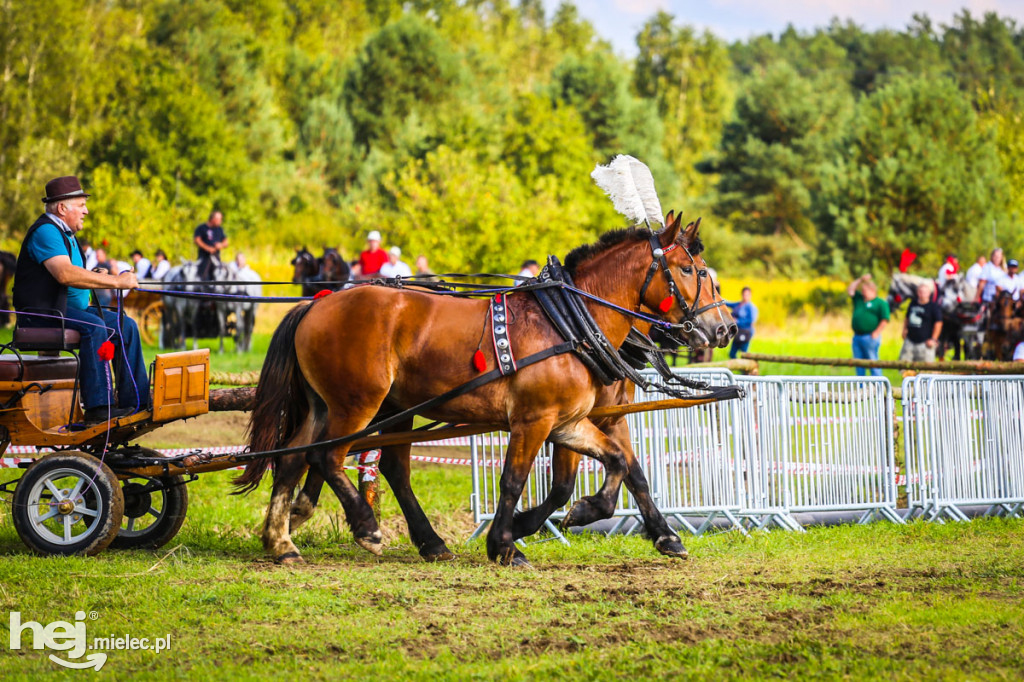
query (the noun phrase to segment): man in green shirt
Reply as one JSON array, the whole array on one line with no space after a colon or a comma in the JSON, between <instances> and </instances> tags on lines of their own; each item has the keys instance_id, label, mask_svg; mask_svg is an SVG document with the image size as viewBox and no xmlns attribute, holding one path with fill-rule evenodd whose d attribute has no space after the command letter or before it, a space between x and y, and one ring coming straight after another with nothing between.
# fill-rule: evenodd
<instances>
[{"instance_id":1,"label":"man in green shirt","mask_svg":"<svg viewBox=\"0 0 1024 682\"><path fill-rule=\"evenodd\" d=\"M877 287L869 274L865 274L850 283L847 290L848 295L852 297L853 305L852 327L854 334L852 342L853 357L857 359L878 359L882 332L888 323L890 312L887 301L877 297ZM882 372L880 368L870 368L871 376L881 376ZM865 376L865 369L859 367L855 370L858 376Z\"/></svg>"}]
</instances>

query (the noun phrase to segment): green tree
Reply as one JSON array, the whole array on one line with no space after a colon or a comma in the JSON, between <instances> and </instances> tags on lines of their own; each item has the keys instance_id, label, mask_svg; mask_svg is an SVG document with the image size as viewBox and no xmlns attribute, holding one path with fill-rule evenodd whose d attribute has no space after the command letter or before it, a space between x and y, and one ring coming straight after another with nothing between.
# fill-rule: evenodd
<instances>
[{"instance_id":1,"label":"green tree","mask_svg":"<svg viewBox=\"0 0 1024 682\"><path fill-rule=\"evenodd\" d=\"M846 145L827 172L823 190L826 207L821 224L831 243L823 253L825 261L838 271L848 266L889 270L905 247L929 256L938 264L937 255L973 242L991 228L991 220L1006 215L1006 186L993 133L981 125L968 100L950 79L901 77L858 103Z\"/></svg>"},{"instance_id":2,"label":"green tree","mask_svg":"<svg viewBox=\"0 0 1024 682\"><path fill-rule=\"evenodd\" d=\"M434 28L415 16L405 16L400 20L383 28L370 39L347 74L344 89L347 109L353 125L356 143L368 150L373 144L391 150L395 144L395 135L407 117L414 113L428 120L436 120L457 89L462 77L456 57Z\"/></svg>"},{"instance_id":3,"label":"green tree","mask_svg":"<svg viewBox=\"0 0 1024 682\"><path fill-rule=\"evenodd\" d=\"M824 75L813 79L800 76L787 62L778 62L746 81L736 104L735 118L724 130L719 154L701 166L701 171L720 173L718 212L732 221L738 229L762 235L787 236L801 244L813 245L817 237L813 216L813 199L820 186L823 163L831 158L852 108L852 98L843 82Z\"/></svg>"},{"instance_id":4,"label":"green tree","mask_svg":"<svg viewBox=\"0 0 1024 682\"><path fill-rule=\"evenodd\" d=\"M700 196L708 191L709 177L696 171L696 164L713 151L719 140L732 104L732 94L729 79L729 58L725 44L707 31L698 36L691 26L673 26L673 16L661 11L646 23L637 38L639 53L634 67L633 82L637 94L657 103L659 117L664 123L664 150L682 184L681 193L691 198Z\"/></svg>"}]
</instances>

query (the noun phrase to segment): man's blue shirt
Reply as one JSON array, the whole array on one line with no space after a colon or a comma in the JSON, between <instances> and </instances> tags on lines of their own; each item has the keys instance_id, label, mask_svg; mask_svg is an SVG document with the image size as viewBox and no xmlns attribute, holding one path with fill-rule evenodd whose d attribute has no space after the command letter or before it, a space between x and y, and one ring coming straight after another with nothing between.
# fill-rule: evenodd
<instances>
[{"instance_id":1,"label":"man's blue shirt","mask_svg":"<svg viewBox=\"0 0 1024 682\"><path fill-rule=\"evenodd\" d=\"M77 266L84 267L81 251L73 233L68 231L64 233L71 245L71 251L70 255L60 232L62 228L49 224L44 224L35 230L26 244L29 254L37 263L42 264L47 260L56 256L69 256L72 263ZM83 310L89 306L90 300L89 290L72 287L67 287L67 306Z\"/></svg>"},{"instance_id":2,"label":"man's blue shirt","mask_svg":"<svg viewBox=\"0 0 1024 682\"><path fill-rule=\"evenodd\" d=\"M732 310L734 319L738 328L745 329L751 329L756 321L758 316L758 311L756 307L753 303L745 303L741 301L734 303L726 303Z\"/></svg>"}]
</instances>

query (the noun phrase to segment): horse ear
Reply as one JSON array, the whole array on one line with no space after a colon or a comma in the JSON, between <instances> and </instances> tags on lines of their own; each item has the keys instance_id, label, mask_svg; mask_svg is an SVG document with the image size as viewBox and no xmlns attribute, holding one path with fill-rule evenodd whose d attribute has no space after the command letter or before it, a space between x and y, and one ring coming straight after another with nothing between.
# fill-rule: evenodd
<instances>
[{"instance_id":1,"label":"horse ear","mask_svg":"<svg viewBox=\"0 0 1024 682\"><path fill-rule=\"evenodd\" d=\"M671 218L672 214L670 213L666 220L665 228L659 234L660 242L663 247L667 247L676 242L680 235L681 214L675 216L674 219Z\"/></svg>"},{"instance_id":2,"label":"horse ear","mask_svg":"<svg viewBox=\"0 0 1024 682\"><path fill-rule=\"evenodd\" d=\"M674 217L675 215L673 210L670 210L665 217L664 225L667 226L671 225L674 221Z\"/></svg>"},{"instance_id":3,"label":"horse ear","mask_svg":"<svg viewBox=\"0 0 1024 682\"><path fill-rule=\"evenodd\" d=\"M686 228L682 235L683 244L688 248L699 239L699 229L701 221L700 217L694 222L690 223Z\"/></svg>"}]
</instances>

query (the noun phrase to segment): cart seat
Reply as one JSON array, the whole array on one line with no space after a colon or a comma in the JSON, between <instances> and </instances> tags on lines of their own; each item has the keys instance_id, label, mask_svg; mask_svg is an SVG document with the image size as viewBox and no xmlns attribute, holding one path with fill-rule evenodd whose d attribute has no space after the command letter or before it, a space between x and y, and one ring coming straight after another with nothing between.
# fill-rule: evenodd
<instances>
[{"instance_id":1,"label":"cart seat","mask_svg":"<svg viewBox=\"0 0 1024 682\"><path fill-rule=\"evenodd\" d=\"M22 381L26 382L74 379L76 375L77 363L74 358L66 357L24 356L20 358L12 354L2 354L0 358L0 381Z\"/></svg>"},{"instance_id":2,"label":"cart seat","mask_svg":"<svg viewBox=\"0 0 1024 682\"><path fill-rule=\"evenodd\" d=\"M17 327L14 332L12 344L18 351L68 351L78 349L81 339L79 332L75 330L56 327Z\"/></svg>"}]
</instances>

